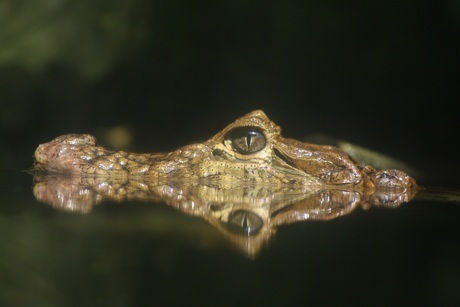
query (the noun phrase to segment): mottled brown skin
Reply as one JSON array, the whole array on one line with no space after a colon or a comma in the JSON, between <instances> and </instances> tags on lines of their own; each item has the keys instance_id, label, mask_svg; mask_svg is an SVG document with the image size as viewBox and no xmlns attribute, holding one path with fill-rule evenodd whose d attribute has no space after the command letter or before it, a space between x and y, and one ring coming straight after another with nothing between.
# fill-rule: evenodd
<instances>
[{"instance_id":1,"label":"mottled brown skin","mask_svg":"<svg viewBox=\"0 0 460 307\"><path fill-rule=\"evenodd\" d=\"M238 119L206 142L188 145L169 153L140 154L108 150L96 144L96 140L93 136L72 134L61 136L38 147L35 153L35 170L50 172L114 178L150 178L154 180L191 180L210 184L214 183L239 182L251 184L300 185L311 186L345 186L370 189L416 189L416 182L410 177L400 170L376 170L371 166L359 164L336 147L309 144L282 137L280 128L274 123L260 110L256 110Z\"/></svg>"}]
</instances>

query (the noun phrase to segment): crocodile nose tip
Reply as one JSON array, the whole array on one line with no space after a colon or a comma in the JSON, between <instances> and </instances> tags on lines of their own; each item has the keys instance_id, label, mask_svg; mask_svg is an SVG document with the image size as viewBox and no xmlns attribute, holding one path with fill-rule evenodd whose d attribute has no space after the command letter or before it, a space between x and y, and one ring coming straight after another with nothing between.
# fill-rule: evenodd
<instances>
[{"instance_id":1,"label":"crocodile nose tip","mask_svg":"<svg viewBox=\"0 0 460 307\"><path fill-rule=\"evenodd\" d=\"M46 144L43 144L39 145L34 154L35 162L38 163L46 163L47 160L48 162L48 156L47 152L48 152Z\"/></svg>"}]
</instances>

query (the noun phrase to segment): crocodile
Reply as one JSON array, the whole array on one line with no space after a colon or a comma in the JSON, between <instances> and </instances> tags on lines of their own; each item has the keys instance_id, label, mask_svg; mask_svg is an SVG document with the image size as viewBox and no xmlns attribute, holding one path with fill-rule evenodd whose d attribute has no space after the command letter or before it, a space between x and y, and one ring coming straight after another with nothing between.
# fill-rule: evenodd
<instances>
[{"instance_id":1,"label":"crocodile","mask_svg":"<svg viewBox=\"0 0 460 307\"><path fill-rule=\"evenodd\" d=\"M176 150L165 153L134 153L110 150L98 145L95 137L88 134L69 134L60 136L49 142L39 145L34 154L34 171L41 172L105 178L141 178L156 181L192 181L207 184L224 185L228 183L254 184L286 186L337 187L350 187L356 189L376 190L383 189L416 190L417 186L415 180L403 171L395 169L377 169L370 165L361 164L343 151L333 146L311 144L282 136L280 127L270 120L262 110L255 110L237 119L207 141L184 146Z\"/></svg>"}]
</instances>

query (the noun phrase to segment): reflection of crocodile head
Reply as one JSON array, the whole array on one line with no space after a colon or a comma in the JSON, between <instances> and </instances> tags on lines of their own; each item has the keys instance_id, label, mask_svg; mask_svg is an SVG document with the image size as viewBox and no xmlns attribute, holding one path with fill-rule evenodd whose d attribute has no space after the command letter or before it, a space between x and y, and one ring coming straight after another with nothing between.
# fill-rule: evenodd
<instances>
[{"instance_id":1,"label":"reflection of crocodile head","mask_svg":"<svg viewBox=\"0 0 460 307\"><path fill-rule=\"evenodd\" d=\"M194 182L178 182L162 183L136 179L112 179L81 176L45 175L35 174L34 179L34 194L39 201L47 203L59 210L84 213L89 213L93 206L104 201L122 201L135 200L166 203L184 213L203 218L222 232L241 250L250 257L255 256L280 225L309 220L327 220L348 214L359 206L366 208L373 206L395 207L412 199L413 195L410 191L373 190L369 191L347 187L335 188L311 187L293 187L266 185L227 185L223 187L216 185L205 185Z\"/></svg>"},{"instance_id":2,"label":"reflection of crocodile head","mask_svg":"<svg viewBox=\"0 0 460 307\"><path fill-rule=\"evenodd\" d=\"M36 198L59 209L82 212L90 212L92 206L105 200L137 200L163 202L176 208L183 212L204 218L224 233L249 255L255 255L279 225L311 219L328 220L348 213L358 206L394 206L412 199L417 188L414 180L400 170L376 170L371 166L359 164L342 151L334 147L309 144L282 137L280 128L258 109L238 119L207 141L185 146L169 153L138 154L121 151L111 151L97 145L94 137L90 135L64 135L38 147L35 153L35 182L34 191Z\"/></svg>"},{"instance_id":3,"label":"reflection of crocodile head","mask_svg":"<svg viewBox=\"0 0 460 307\"><path fill-rule=\"evenodd\" d=\"M89 135L64 135L38 147L35 156L35 170L62 173L97 176L108 178L142 178L199 181L206 184L243 182L253 184L268 184L298 186L351 186L369 189L393 188L400 189L416 189L415 181L400 170L376 170L370 166L360 165L343 152L335 147L309 144L282 137L280 128L258 109L238 119L206 142L188 145L169 153L140 154L111 151L96 145L96 139Z\"/></svg>"}]
</instances>

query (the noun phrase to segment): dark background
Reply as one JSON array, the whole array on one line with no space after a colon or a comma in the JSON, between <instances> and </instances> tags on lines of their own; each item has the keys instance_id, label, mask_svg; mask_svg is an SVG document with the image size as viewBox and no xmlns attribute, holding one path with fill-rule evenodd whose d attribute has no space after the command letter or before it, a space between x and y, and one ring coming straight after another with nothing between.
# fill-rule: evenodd
<instances>
[{"instance_id":1,"label":"dark background","mask_svg":"<svg viewBox=\"0 0 460 307\"><path fill-rule=\"evenodd\" d=\"M390 154L413 165L428 174L428 183L455 185L455 178L447 179L453 169L458 171L456 146L459 110L457 76L459 69L460 2L452 1L277 1L260 3L249 1L80 1L44 1L39 5L32 1L4 1L0 30L0 124L0 168L17 169L29 167L32 162L31 156L36 146L64 133L91 133L99 136L101 129L125 125L135 138L127 149L142 151L160 151L171 150L184 144L207 139L237 117L260 107L285 130L283 135L300 139L309 134L320 132Z\"/></svg>"},{"instance_id":2,"label":"dark background","mask_svg":"<svg viewBox=\"0 0 460 307\"><path fill-rule=\"evenodd\" d=\"M64 133L92 133L108 146L107 132L121 126L134 139L121 147L138 151L165 151L208 138L245 113L259 108L284 129L283 135L300 139L312 133L322 133L386 153L410 164L422 172L417 181L422 184L459 188L458 142L460 43L460 4L459 0L357 1L255 1L45 0L4 0L0 2L0 301L4 305L61 304L125 306L159 302L165 304L267 304L306 303L332 305L435 305L458 304L460 239L458 203L416 200L395 210L385 209L357 210L353 214L327 222L308 222L282 227L255 261L229 250L226 239L204 221L186 216L170 207L148 203L103 204L87 216L60 212L36 201L31 190L32 178L26 174L4 171L30 168L36 146Z\"/></svg>"}]
</instances>

